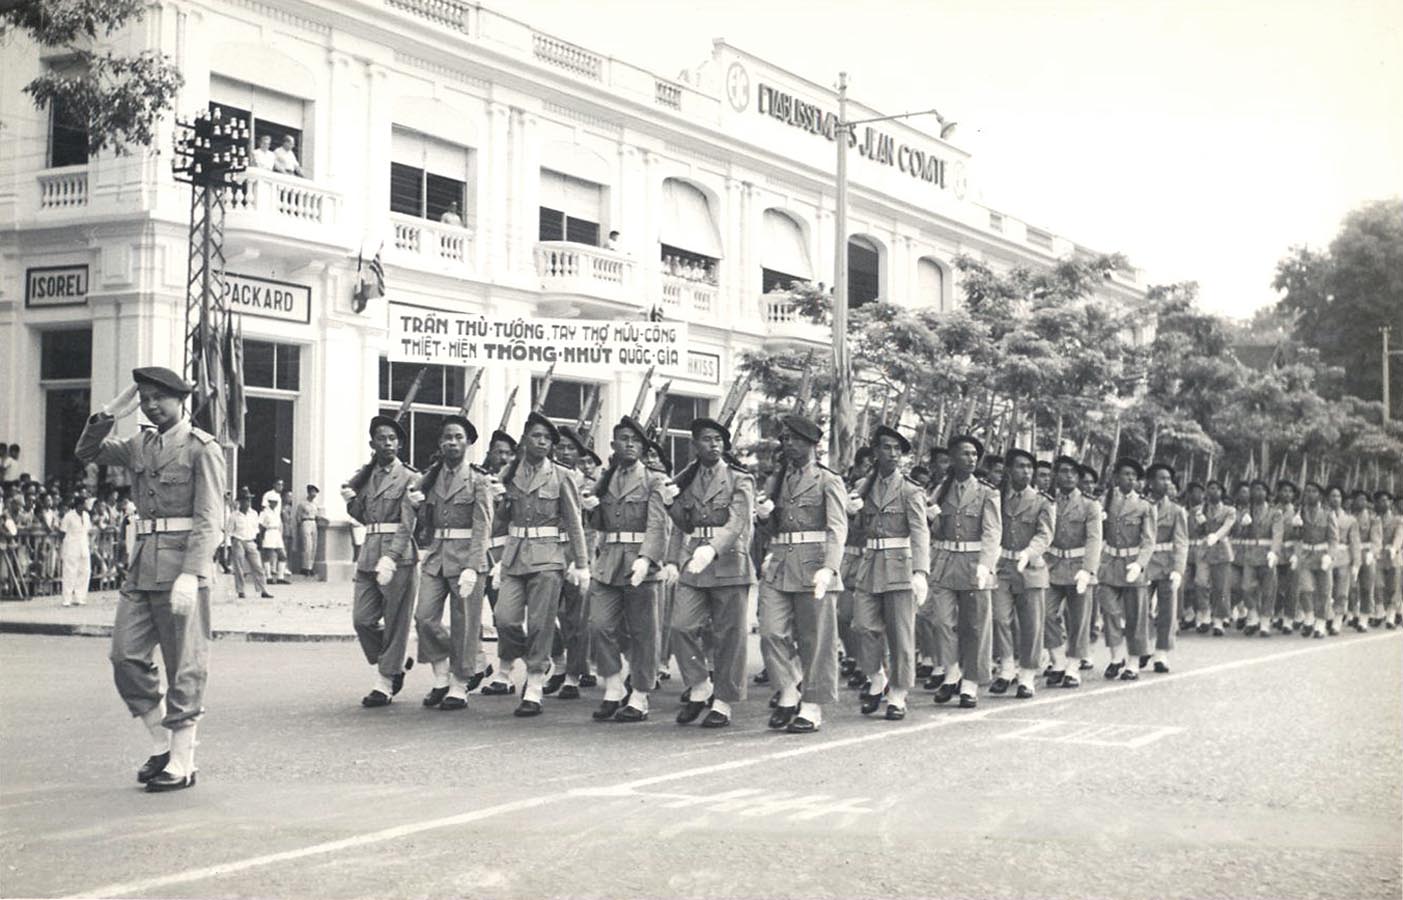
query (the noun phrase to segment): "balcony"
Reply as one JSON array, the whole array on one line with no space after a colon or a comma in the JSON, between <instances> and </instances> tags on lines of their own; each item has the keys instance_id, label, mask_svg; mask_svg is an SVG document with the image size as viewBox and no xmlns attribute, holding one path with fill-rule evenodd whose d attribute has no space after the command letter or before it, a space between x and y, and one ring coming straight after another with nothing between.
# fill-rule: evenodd
<instances>
[{"instance_id":1,"label":"balcony","mask_svg":"<svg viewBox=\"0 0 1403 900\"><path fill-rule=\"evenodd\" d=\"M386 249L386 261L391 264L454 275L465 275L474 270L474 258L473 230L463 227L434 222L427 219L395 213L389 215L392 235Z\"/></svg>"},{"instance_id":2,"label":"balcony","mask_svg":"<svg viewBox=\"0 0 1403 900\"><path fill-rule=\"evenodd\" d=\"M248 238L250 243L265 242L279 247L288 239L337 246L340 233L338 218L341 205L340 194L310 179L259 169L249 169L242 188L230 191L226 216L226 231L232 239Z\"/></svg>"},{"instance_id":3,"label":"balcony","mask_svg":"<svg viewBox=\"0 0 1403 900\"><path fill-rule=\"evenodd\" d=\"M831 346L831 329L814 323L799 314L788 294L776 293L761 296L762 315L765 325L765 346L769 349L804 349Z\"/></svg>"},{"instance_id":4,"label":"balcony","mask_svg":"<svg viewBox=\"0 0 1403 900\"><path fill-rule=\"evenodd\" d=\"M589 312L601 313L640 310L644 304L637 285L635 264L632 259L619 253L585 244L555 241L536 243L534 253L536 269L543 293L560 296L551 299L592 302L596 307Z\"/></svg>"},{"instance_id":5,"label":"balcony","mask_svg":"<svg viewBox=\"0 0 1403 900\"><path fill-rule=\"evenodd\" d=\"M705 281L688 279L664 273L661 276L661 295L663 309L666 315L672 318L692 321L712 319L717 310L718 286Z\"/></svg>"},{"instance_id":6,"label":"balcony","mask_svg":"<svg viewBox=\"0 0 1403 900\"><path fill-rule=\"evenodd\" d=\"M56 211L80 209L89 206L88 165L78 165L46 170L38 175L38 209L42 211L56 210Z\"/></svg>"}]
</instances>

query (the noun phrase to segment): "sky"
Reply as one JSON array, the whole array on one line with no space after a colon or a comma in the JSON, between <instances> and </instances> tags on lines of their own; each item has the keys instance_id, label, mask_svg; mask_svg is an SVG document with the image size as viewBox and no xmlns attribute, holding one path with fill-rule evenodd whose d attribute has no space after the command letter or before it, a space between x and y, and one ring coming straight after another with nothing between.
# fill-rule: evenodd
<instances>
[{"instance_id":1,"label":"sky","mask_svg":"<svg viewBox=\"0 0 1403 900\"><path fill-rule=\"evenodd\" d=\"M1403 194L1403 3L1398 0L1236 0L1161 2L1138 0L704 0L514 0L510 3L486 4L582 46L672 77L708 57L715 37L822 84L833 84L840 69L849 72L850 96L885 113L936 107L960 125L952 142L974 154L974 176L985 204L1098 250L1124 252L1152 284L1197 280L1205 308L1241 319L1277 299L1270 286L1276 264L1293 245L1327 246L1348 211L1372 200Z\"/></svg>"}]
</instances>

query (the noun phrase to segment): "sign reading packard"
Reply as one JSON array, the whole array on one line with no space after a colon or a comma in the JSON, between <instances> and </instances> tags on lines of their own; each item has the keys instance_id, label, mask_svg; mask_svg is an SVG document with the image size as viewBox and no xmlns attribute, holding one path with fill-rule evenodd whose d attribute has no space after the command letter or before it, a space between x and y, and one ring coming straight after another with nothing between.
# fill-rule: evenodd
<instances>
[{"instance_id":1,"label":"sign reading packard","mask_svg":"<svg viewBox=\"0 0 1403 900\"><path fill-rule=\"evenodd\" d=\"M541 363L568 366L601 366L611 370L644 370L654 365L661 371L683 369L688 330L685 323L630 320L604 320L490 317L401 303L389 303L389 359L395 362L507 367Z\"/></svg>"},{"instance_id":2,"label":"sign reading packard","mask_svg":"<svg viewBox=\"0 0 1403 900\"><path fill-rule=\"evenodd\" d=\"M81 305L87 303L88 281L88 265L79 265L29 268L26 273L25 306L30 307Z\"/></svg>"},{"instance_id":3,"label":"sign reading packard","mask_svg":"<svg viewBox=\"0 0 1403 900\"><path fill-rule=\"evenodd\" d=\"M236 313L305 324L310 322L310 287L263 278L226 272L224 300L228 308Z\"/></svg>"}]
</instances>

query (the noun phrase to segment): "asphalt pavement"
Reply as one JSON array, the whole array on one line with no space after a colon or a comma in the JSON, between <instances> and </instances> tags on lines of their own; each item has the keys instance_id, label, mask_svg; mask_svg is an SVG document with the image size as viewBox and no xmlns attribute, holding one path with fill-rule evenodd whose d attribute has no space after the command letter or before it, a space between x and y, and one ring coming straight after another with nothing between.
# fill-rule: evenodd
<instances>
[{"instance_id":1,"label":"asphalt pavement","mask_svg":"<svg viewBox=\"0 0 1403 900\"><path fill-rule=\"evenodd\" d=\"M1081 690L1042 690L1032 702L985 696L975 712L935 706L918 690L905 723L863 718L849 690L813 736L778 735L765 729L767 691L756 688L727 731L675 726L676 678L654 697L654 715L642 725L594 723L597 688L578 701L549 700L538 720L513 719L514 698L473 697L466 713L421 709L429 679L417 668L392 707L362 710L369 670L351 644L216 643L200 741L198 787L173 795L146 795L133 776L147 752L144 734L114 696L104 640L0 635L0 779L0 893L6 896L651 897L1400 897L1403 879L1403 631L1326 640L1186 637L1173 673L1119 684L1092 677Z\"/></svg>"}]
</instances>

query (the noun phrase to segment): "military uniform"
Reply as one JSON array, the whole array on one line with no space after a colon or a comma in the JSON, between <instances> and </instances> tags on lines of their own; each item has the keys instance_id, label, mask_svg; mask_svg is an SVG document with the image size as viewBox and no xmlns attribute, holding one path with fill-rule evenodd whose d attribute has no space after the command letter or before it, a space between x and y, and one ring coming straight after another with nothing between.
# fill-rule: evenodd
<instances>
[{"instance_id":1,"label":"military uniform","mask_svg":"<svg viewBox=\"0 0 1403 900\"><path fill-rule=\"evenodd\" d=\"M1157 534L1155 508L1135 491L1127 493L1114 489L1108 493L1101 564L1098 573L1097 601L1102 611L1107 645L1112 656L1105 677L1135 678L1135 668L1124 668L1126 651L1135 656L1147 654L1149 640L1148 567L1155 550ZM1132 566L1140 569L1136 577L1132 578Z\"/></svg>"},{"instance_id":2,"label":"military uniform","mask_svg":"<svg viewBox=\"0 0 1403 900\"><path fill-rule=\"evenodd\" d=\"M362 487L347 504L348 515L366 527L366 539L358 556L354 583L353 624L362 650L368 662L377 668L381 681L378 690L387 697L395 692L384 689L402 682L417 585L417 550L411 537L415 514L408 493L417 480L417 471L395 458L386 466L375 465ZM383 557L394 563L394 573L387 585L378 584L376 566Z\"/></svg>"},{"instance_id":3,"label":"military uniform","mask_svg":"<svg viewBox=\"0 0 1403 900\"><path fill-rule=\"evenodd\" d=\"M1236 510L1229 505L1220 503L1215 506L1206 502L1190 524L1191 538L1198 541L1196 563L1198 618L1199 631L1206 632L1211 624L1216 634L1221 634L1231 614L1230 569L1233 558L1232 546L1227 537L1236 521Z\"/></svg>"},{"instance_id":4,"label":"military uniform","mask_svg":"<svg viewBox=\"0 0 1403 900\"><path fill-rule=\"evenodd\" d=\"M1331 546L1330 553L1333 562L1332 589L1332 601L1327 616L1330 620L1328 626L1332 633L1338 632L1347 609L1352 588L1358 577L1363 555L1363 546L1358 519L1344 508L1330 511L1336 521L1336 538Z\"/></svg>"},{"instance_id":5,"label":"military uniform","mask_svg":"<svg viewBox=\"0 0 1403 900\"><path fill-rule=\"evenodd\" d=\"M974 704L978 685L990 678L992 578L998 561L1002 529L998 488L972 474L959 481L952 473L937 494L938 511L931 526L932 556L929 598L919 613L931 621L937 642L936 667L945 676L936 696L937 702L945 702L958 690L962 706ZM980 586L977 569L982 566L990 574L990 583Z\"/></svg>"},{"instance_id":6,"label":"military uniform","mask_svg":"<svg viewBox=\"0 0 1403 900\"><path fill-rule=\"evenodd\" d=\"M1247 610L1246 633L1250 635L1258 630L1265 636L1270 635L1269 622L1273 612L1277 590L1277 563L1281 558L1286 523L1278 509L1267 503L1251 505L1239 516L1234 551L1237 563L1241 566L1241 590Z\"/></svg>"},{"instance_id":7,"label":"military uniform","mask_svg":"<svg viewBox=\"0 0 1403 900\"><path fill-rule=\"evenodd\" d=\"M1103 510L1099 503L1074 487L1070 492L1059 494L1056 500L1054 535L1046 556L1048 562L1049 588L1045 627L1045 643L1051 655L1051 668L1047 682L1049 686L1081 684L1077 672L1080 661L1089 655L1089 629L1094 596L1091 585L1099 569L1102 552ZM1078 573L1083 573L1085 588L1078 591Z\"/></svg>"},{"instance_id":8,"label":"military uniform","mask_svg":"<svg viewBox=\"0 0 1403 900\"><path fill-rule=\"evenodd\" d=\"M1303 610L1303 636L1308 636L1313 632L1318 636L1324 637L1325 622L1330 618L1333 568L1324 566L1324 558L1329 555L1332 547L1338 540L1338 522L1328 509L1321 505L1310 508L1303 505L1300 511L1300 523L1296 570L1300 588L1299 594Z\"/></svg>"},{"instance_id":9,"label":"military uniform","mask_svg":"<svg viewBox=\"0 0 1403 900\"><path fill-rule=\"evenodd\" d=\"M1291 623L1299 623L1298 599L1298 575L1290 561L1298 555L1300 517L1295 506L1288 503L1278 502L1273 507L1281 523L1282 533L1281 549L1276 570L1276 602L1273 623L1278 630L1284 633L1289 630Z\"/></svg>"},{"instance_id":10,"label":"military uniform","mask_svg":"<svg viewBox=\"0 0 1403 900\"><path fill-rule=\"evenodd\" d=\"M873 674L862 666L860 660L862 656L861 639L856 632L855 620L856 602L854 580L863 552L865 537L858 517L853 514L849 505L849 529L844 548L843 557L839 573L844 589L836 595L837 631L840 647L847 658L853 660L850 686L860 686L861 680Z\"/></svg>"},{"instance_id":11,"label":"military uniform","mask_svg":"<svg viewBox=\"0 0 1403 900\"><path fill-rule=\"evenodd\" d=\"M1153 553L1144 573L1148 584L1145 601L1153 616L1157 670L1167 669L1167 653L1174 649L1177 614L1178 592L1170 577L1176 572L1180 577L1178 588L1182 588L1188 553L1188 525L1186 510L1167 495L1153 502L1156 534Z\"/></svg>"},{"instance_id":12,"label":"military uniform","mask_svg":"<svg viewBox=\"0 0 1403 900\"><path fill-rule=\"evenodd\" d=\"M580 678L589 674L590 650L590 591L565 580L562 584L557 617L558 629L552 648L552 683L559 681L577 685ZM586 555L577 558L568 542L565 546L567 567L586 566L591 558L597 540L592 525L581 509ZM576 495L581 497L586 483L585 476L578 469L556 463L563 476L571 480L576 488ZM565 693L564 700L572 697L576 691Z\"/></svg>"},{"instance_id":13,"label":"military uniform","mask_svg":"<svg viewBox=\"0 0 1403 900\"><path fill-rule=\"evenodd\" d=\"M1403 518L1390 508L1379 515L1381 546L1378 564L1378 587L1375 597L1375 608L1378 621L1395 628L1393 617L1397 609L1400 571L1403 571Z\"/></svg>"},{"instance_id":14,"label":"military uniform","mask_svg":"<svg viewBox=\"0 0 1403 900\"><path fill-rule=\"evenodd\" d=\"M1362 631L1367 627L1361 619L1372 619L1375 610L1374 595L1378 572L1378 564L1382 555L1383 543L1382 523L1372 509L1367 507L1356 514L1361 542L1361 558L1356 582L1350 593L1348 611L1351 624Z\"/></svg>"},{"instance_id":15,"label":"military uniform","mask_svg":"<svg viewBox=\"0 0 1403 900\"><path fill-rule=\"evenodd\" d=\"M1046 596L1049 580L1045 554L1051 544L1055 528L1055 499L1030 484L1020 491L1009 489L1002 501L1002 534L993 600L993 654L1000 667L995 685L999 694L1007 689L1007 683L1018 678L1020 696L1032 696L1044 645L1043 637L1046 615ZM1015 621L1017 641L1015 647Z\"/></svg>"}]
</instances>

